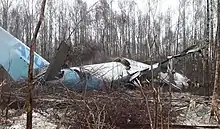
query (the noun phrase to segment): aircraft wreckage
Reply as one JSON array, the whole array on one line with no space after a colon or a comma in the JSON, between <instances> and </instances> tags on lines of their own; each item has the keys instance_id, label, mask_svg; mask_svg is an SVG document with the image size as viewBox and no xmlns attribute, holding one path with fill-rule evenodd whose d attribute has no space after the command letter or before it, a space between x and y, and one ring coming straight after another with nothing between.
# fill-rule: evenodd
<instances>
[{"instance_id":1,"label":"aircraft wreckage","mask_svg":"<svg viewBox=\"0 0 220 129\"><path fill-rule=\"evenodd\" d=\"M97 90L101 89L105 89L106 82L117 84L116 86L125 85L137 86L151 77L151 70L153 70L156 77L155 79L161 79L164 83L171 84L173 88L181 90L184 87L188 87L188 83L189 79L185 76L177 72L173 72L173 80L174 81L170 82L169 75L167 71L167 67L168 63L171 59L187 55L188 54L197 52L201 52L201 48L194 45L185 50L181 53L173 56L168 57L167 59L161 62L150 65L132 60L125 58L118 58L111 62L81 66L79 67L72 67L62 68L69 50L69 45L63 42L61 43L55 56L52 62L50 63L38 54L35 51L34 56L34 69L35 79L39 78L45 82L50 83L61 83L70 88L74 90L78 90L86 88L89 90L93 89ZM14 81L19 81L27 79L28 75L29 55L29 47L2 28L0 26L0 41L1 45L0 50L0 63Z\"/></svg>"}]
</instances>

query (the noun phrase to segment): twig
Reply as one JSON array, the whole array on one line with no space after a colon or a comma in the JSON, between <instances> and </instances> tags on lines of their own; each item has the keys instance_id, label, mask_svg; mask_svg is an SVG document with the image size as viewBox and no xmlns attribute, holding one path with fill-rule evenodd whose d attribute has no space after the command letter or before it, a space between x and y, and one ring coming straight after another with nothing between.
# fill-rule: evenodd
<instances>
[{"instance_id":1,"label":"twig","mask_svg":"<svg viewBox=\"0 0 220 129\"><path fill-rule=\"evenodd\" d=\"M147 101L149 101L147 96L146 96L144 92L141 84L140 83L140 87L139 87L142 95L145 99L145 101L147 109L149 119L150 123L150 125L151 129L153 129L153 124L150 112L149 102Z\"/></svg>"}]
</instances>

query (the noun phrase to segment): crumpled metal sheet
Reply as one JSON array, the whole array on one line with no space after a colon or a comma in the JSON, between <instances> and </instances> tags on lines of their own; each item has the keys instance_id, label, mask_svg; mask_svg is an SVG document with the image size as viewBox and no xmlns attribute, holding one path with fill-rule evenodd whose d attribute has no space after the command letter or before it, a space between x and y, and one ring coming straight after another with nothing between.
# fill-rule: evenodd
<instances>
[{"instance_id":1,"label":"crumpled metal sheet","mask_svg":"<svg viewBox=\"0 0 220 129\"><path fill-rule=\"evenodd\" d=\"M181 89L186 88L186 90L189 86L188 81L191 79L189 79L185 76L179 73L175 72L173 76L174 76L174 83L176 84L172 84L172 86L178 89ZM162 72L158 73L158 78L161 80L167 82L165 83L169 83L169 78L168 73L165 73Z\"/></svg>"}]
</instances>

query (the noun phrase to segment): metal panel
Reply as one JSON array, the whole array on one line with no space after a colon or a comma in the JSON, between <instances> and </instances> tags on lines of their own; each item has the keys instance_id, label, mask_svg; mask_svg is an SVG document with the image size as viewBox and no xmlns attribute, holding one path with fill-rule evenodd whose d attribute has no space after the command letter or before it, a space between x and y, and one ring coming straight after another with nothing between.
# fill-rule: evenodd
<instances>
[{"instance_id":1,"label":"metal panel","mask_svg":"<svg viewBox=\"0 0 220 129\"><path fill-rule=\"evenodd\" d=\"M0 63L3 67L9 74L13 79L13 80L17 81L21 79L26 78L28 77L28 73L29 55L29 47L13 36L2 28L0 26ZM46 60L36 53L34 53L34 69L39 69L48 65L49 65L49 61L48 63Z\"/></svg>"}]
</instances>

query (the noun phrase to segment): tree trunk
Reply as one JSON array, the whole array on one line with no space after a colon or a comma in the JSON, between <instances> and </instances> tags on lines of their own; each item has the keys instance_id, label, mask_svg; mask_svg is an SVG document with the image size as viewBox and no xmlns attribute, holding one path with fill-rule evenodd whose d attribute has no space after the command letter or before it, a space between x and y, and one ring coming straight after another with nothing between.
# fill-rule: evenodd
<instances>
[{"instance_id":1,"label":"tree trunk","mask_svg":"<svg viewBox=\"0 0 220 129\"><path fill-rule=\"evenodd\" d=\"M219 121L219 115L218 117L217 111L218 107L216 97L217 99L218 94L220 94L220 88L219 90L220 80L220 75L219 77L220 73L220 50L219 52L220 44L220 0L218 0L218 15L217 19L218 17L217 24L217 46L216 50L217 54L216 65L215 77L214 86L212 99L212 103L211 116L212 118L215 114L217 117Z\"/></svg>"},{"instance_id":2,"label":"tree trunk","mask_svg":"<svg viewBox=\"0 0 220 129\"><path fill-rule=\"evenodd\" d=\"M34 57L35 45L37 36L42 22L44 17L44 13L46 2L46 0L43 0L41 7L41 10L40 17L35 29L32 40L31 39L30 52L30 61L28 73L28 87L27 104L27 109L26 107L27 113L27 117L26 128L28 129L32 129L32 96L33 80L33 71Z\"/></svg>"},{"instance_id":3,"label":"tree trunk","mask_svg":"<svg viewBox=\"0 0 220 129\"><path fill-rule=\"evenodd\" d=\"M208 59L209 57L208 50L209 52L208 47L206 47L205 52L205 61L203 72L204 70L203 81L203 86L207 87L209 93L210 89L209 86L209 82L210 84L209 79L210 81L209 76L209 66L208 62L209 64ZM207 10L206 14L207 12L206 27L206 37L205 41L206 39L206 44L209 44L209 28L210 30L209 25L210 20L209 15L209 0L207 0Z\"/></svg>"}]
</instances>

